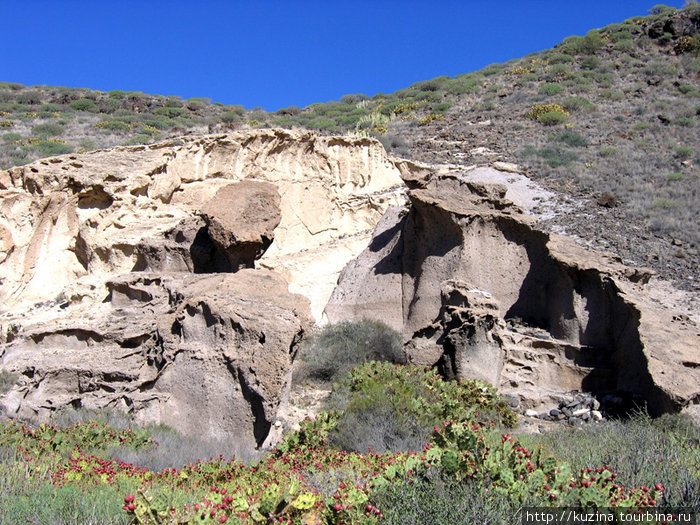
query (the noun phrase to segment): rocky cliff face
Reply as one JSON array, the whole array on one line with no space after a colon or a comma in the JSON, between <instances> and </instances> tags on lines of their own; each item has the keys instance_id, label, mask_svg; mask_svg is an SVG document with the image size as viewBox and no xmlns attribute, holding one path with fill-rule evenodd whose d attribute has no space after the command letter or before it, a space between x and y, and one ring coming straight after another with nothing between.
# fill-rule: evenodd
<instances>
[{"instance_id":1,"label":"rocky cliff face","mask_svg":"<svg viewBox=\"0 0 700 525\"><path fill-rule=\"evenodd\" d=\"M389 158L377 141L356 137L322 137L303 131L259 130L46 159L0 173L0 356L3 368L19 378L0 399L0 407L6 416L44 418L65 407L111 407L132 412L138 421L167 423L184 432L233 437L248 449L263 444L288 395L290 371L299 342L310 323L366 317L378 318L403 332L412 361L439 367L446 376L484 378L532 408L556 402L558 394L571 390L618 393L632 401L644 400L657 413L700 402L699 332L693 321L655 303L650 272L626 267L613 257L585 250L569 239L537 230L535 217L527 214L509 198L532 210L542 206L522 193L529 182L508 173L507 186L484 183L502 172L439 170Z\"/></svg>"},{"instance_id":2,"label":"rocky cliff face","mask_svg":"<svg viewBox=\"0 0 700 525\"><path fill-rule=\"evenodd\" d=\"M250 447L263 441L285 395L291 362L298 342L314 313L318 319L344 265L365 247L373 229L387 207L403 201L402 165L391 161L377 141L359 138L322 138L313 133L269 130L214 136L147 147L127 147L48 159L0 173L0 340L3 369L18 373L20 380L1 401L6 415L41 418L68 406L113 407L133 411L139 420L167 423L185 432L233 435Z\"/></svg>"},{"instance_id":3,"label":"rocky cliff face","mask_svg":"<svg viewBox=\"0 0 700 525\"><path fill-rule=\"evenodd\" d=\"M368 316L384 320L403 333L412 361L440 367L446 376L485 379L532 408L556 404L561 393L574 390L619 394L630 403L646 403L654 414L700 402L700 331L691 319L676 314L649 299L651 272L624 266L612 256L584 249L568 238L536 230L534 219L505 198L507 187L471 182L463 172L405 179L411 189L407 209L392 208L379 223L369 247L345 269L325 311L330 321Z\"/></svg>"}]
</instances>

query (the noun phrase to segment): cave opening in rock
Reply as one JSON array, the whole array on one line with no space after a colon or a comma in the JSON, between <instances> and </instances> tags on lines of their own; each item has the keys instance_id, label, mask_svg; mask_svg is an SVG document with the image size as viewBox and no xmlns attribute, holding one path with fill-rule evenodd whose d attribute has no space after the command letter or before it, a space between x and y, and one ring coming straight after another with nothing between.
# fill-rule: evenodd
<instances>
[{"instance_id":1,"label":"cave opening in rock","mask_svg":"<svg viewBox=\"0 0 700 525\"><path fill-rule=\"evenodd\" d=\"M233 266L227 254L210 237L207 226L203 226L198 231L190 248L190 255L192 259L194 274L208 273L226 273L235 271L237 268Z\"/></svg>"}]
</instances>

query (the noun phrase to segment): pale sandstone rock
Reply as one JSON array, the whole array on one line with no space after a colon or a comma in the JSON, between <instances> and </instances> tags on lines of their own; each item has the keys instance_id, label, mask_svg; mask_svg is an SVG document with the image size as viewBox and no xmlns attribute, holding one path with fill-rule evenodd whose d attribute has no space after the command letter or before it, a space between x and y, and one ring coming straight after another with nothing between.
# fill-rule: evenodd
<instances>
[{"instance_id":1,"label":"pale sandstone rock","mask_svg":"<svg viewBox=\"0 0 700 525\"><path fill-rule=\"evenodd\" d=\"M507 162L500 161L496 161L492 163L493 168L502 172L515 173L522 173L522 168L518 164Z\"/></svg>"},{"instance_id":2,"label":"pale sandstone rock","mask_svg":"<svg viewBox=\"0 0 700 525\"><path fill-rule=\"evenodd\" d=\"M252 449L263 442L279 408L283 404L292 358L309 319L307 299L288 293L286 281L266 270L242 270L236 273L207 275L134 273L121 276L108 282L109 295L104 304L66 312L34 324L27 323L3 345L3 367L21 374L18 389L0 403L6 416L45 419L55 411L78 406L92 409L110 407L132 412L138 422L167 424L189 435L204 434L218 438L238 439L243 448Z\"/></svg>"},{"instance_id":3,"label":"pale sandstone rock","mask_svg":"<svg viewBox=\"0 0 700 525\"><path fill-rule=\"evenodd\" d=\"M536 230L534 220L504 199L505 188L471 182L454 175L408 177L410 206L404 213L392 210L378 226L369 248L345 269L325 311L330 321L367 317L386 321L402 331L413 362L439 366L445 374L491 380L503 393L517 396L533 408L553 402L559 392L575 390L618 393L646 399L653 414L676 410L700 401L700 371L698 351L699 328L690 321L684 322L649 297L651 271L626 267L615 257L581 248L570 239ZM483 303L469 306L475 291L486 294ZM444 292L459 283L460 294Z\"/></svg>"},{"instance_id":4,"label":"pale sandstone rock","mask_svg":"<svg viewBox=\"0 0 700 525\"><path fill-rule=\"evenodd\" d=\"M376 140L348 137L322 137L307 131L257 130L51 158L0 173L0 356L3 368L20 372L21 383L0 399L4 411L15 417L46 417L67 406L110 407L133 411L138 420L167 423L185 432L237 437L249 448L264 442L268 430L288 391L288 371L299 338L308 322L308 298L318 319L343 267L365 247L377 222L390 205L403 202L405 189L399 174L424 169L407 161L395 164ZM228 273L253 264L257 269ZM305 296L289 295L288 288Z\"/></svg>"},{"instance_id":5,"label":"pale sandstone rock","mask_svg":"<svg viewBox=\"0 0 700 525\"><path fill-rule=\"evenodd\" d=\"M154 241L177 229L180 222L191 220L219 189L234 182L253 180L274 184L280 196L280 222L275 231L274 241L256 264L284 275L293 291L309 297L314 317L318 320L344 265L364 249L374 227L388 206L405 202L401 173L427 171L408 161L393 162L377 140L359 137L321 137L310 131L253 130L244 132L186 139L148 146L135 146L57 157L1 172L4 190L0 189L3 201L17 192L15 207L37 208L38 196L61 192L73 199L78 195L83 203L70 202L78 217L69 230L52 228L53 245L60 243L76 248L63 253L60 264L52 263L52 287L58 294L63 284L74 281L86 270L91 277L113 275L139 269L144 256L139 246L149 245L151 260ZM25 255L31 242L39 260L50 260L57 254L31 238L41 219L41 211L12 210L3 202L0 221L12 234L16 248L2 270L8 277L0 290L0 303L8 309L40 302L46 281L35 281L24 271ZM8 292L29 287L35 294Z\"/></svg>"}]
</instances>

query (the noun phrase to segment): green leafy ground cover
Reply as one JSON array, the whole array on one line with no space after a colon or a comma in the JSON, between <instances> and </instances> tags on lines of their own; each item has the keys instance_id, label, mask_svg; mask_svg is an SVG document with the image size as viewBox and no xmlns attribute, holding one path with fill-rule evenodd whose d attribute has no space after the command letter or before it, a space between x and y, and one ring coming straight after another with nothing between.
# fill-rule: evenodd
<instances>
[{"instance_id":1,"label":"green leafy ground cover","mask_svg":"<svg viewBox=\"0 0 700 525\"><path fill-rule=\"evenodd\" d=\"M514 437L507 427L515 417L489 386L478 382L445 382L433 372L410 365L370 362L357 367L334 388L342 400L334 402L337 407L301 424L300 430L288 433L278 446L253 463L219 457L155 471L115 459L109 452L118 449L147 450L157 446L147 429L116 429L103 421L79 422L62 429L49 425L33 427L6 420L0 428L0 523L282 523L293 524L420 523L422 519L442 519L470 500L470 514L490 513L495 522L512 523L522 505L549 505L642 507L673 504L698 505L700 460L697 429L686 423L666 421L662 427L638 418L632 427L619 426L632 429L627 447L585 446L586 454L576 448L591 440L585 431L565 433L563 437ZM417 450L353 451L333 444L335 434L349 414L359 415L374 406L365 401L382 394L394 408L422 415L420 425L429 425L426 442ZM619 471L617 452L636 446L635 437L666 443L664 450L645 450L647 462L638 464L634 485L626 483L630 476ZM660 482L648 475L664 477L659 465L683 474Z\"/></svg>"}]
</instances>

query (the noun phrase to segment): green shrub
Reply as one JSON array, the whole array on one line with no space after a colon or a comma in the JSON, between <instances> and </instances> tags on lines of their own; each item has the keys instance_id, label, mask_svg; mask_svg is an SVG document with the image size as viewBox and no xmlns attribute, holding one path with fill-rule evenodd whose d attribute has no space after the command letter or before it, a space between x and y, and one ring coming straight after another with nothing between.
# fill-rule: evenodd
<instances>
[{"instance_id":1,"label":"green shrub","mask_svg":"<svg viewBox=\"0 0 700 525\"><path fill-rule=\"evenodd\" d=\"M552 126L557 125L563 123L567 120L567 114L557 111L550 111L542 114L537 117L537 121L547 126Z\"/></svg>"},{"instance_id":2,"label":"green shrub","mask_svg":"<svg viewBox=\"0 0 700 525\"><path fill-rule=\"evenodd\" d=\"M648 12L652 15L667 14L675 12L676 8L663 4L658 4L650 8Z\"/></svg>"},{"instance_id":3,"label":"green shrub","mask_svg":"<svg viewBox=\"0 0 700 525\"><path fill-rule=\"evenodd\" d=\"M6 133L1 136L3 137L2 138L3 142L9 143L17 141L22 139L22 135L18 133Z\"/></svg>"},{"instance_id":4,"label":"green shrub","mask_svg":"<svg viewBox=\"0 0 700 525\"><path fill-rule=\"evenodd\" d=\"M569 165L578 158L576 154L570 151L562 149L558 147L546 147L537 151L537 155L543 159L544 159L547 165L553 168Z\"/></svg>"},{"instance_id":5,"label":"green shrub","mask_svg":"<svg viewBox=\"0 0 700 525\"><path fill-rule=\"evenodd\" d=\"M644 74L649 77L659 77L666 78L674 76L678 73L676 68L671 64L661 61L654 61L644 69Z\"/></svg>"},{"instance_id":6,"label":"green shrub","mask_svg":"<svg viewBox=\"0 0 700 525\"><path fill-rule=\"evenodd\" d=\"M452 79L448 76L442 76L432 79L418 82L413 84L411 87L423 92L428 91L444 91L446 84Z\"/></svg>"},{"instance_id":7,"label":"green shrub","mask_svg":"<svg viewBox=\"0 0 700 525\"><path fill-rule=\"evenodd\" d=\"M556 141L563 142L568 145L574 147L584 147L588 145L586 138L582 135L574 131L566 130L556 136Z\"/></svg>"},{"instance_id":8,"label":"green shrub","mask_svg":"<svg viewBox=\"0 0 700 525\"><path fill-rule=\"evenodd\" d=\"M179 97L175 96L168 96L168 97L164 103L164 107L179 108L180 108L184 105L182 101Z\"/></svg>"},{"instance_id":9,"label":"green shrub","mask_svg":"<svg viewBox=\"0 0 700 525\"><path fill-rule=\"evenodd\" d=\"M152 114L163 116L170 118L181 117L188 115L188 111L184 108L180 107L167 106L163 106L154 110Z\"/></svg>"},{"instance_id":10,"label":"green shrub","mask_svg":"<svg viewBox=\"0 0 700 525\"><path fill-rule=\"evenodd\" d=\"M581 60L580 64L581 68L590 71L598 69L601 65L601 61L598 57L594 56L590 56Z\"/></svg>"},{"instance_id":11,"label":"green shrub","mask_svg":"<svg viewBox=\"0 0 700 525\"><path fill-rule=\"evenodd\" d=\"M604 157L610 157L615 155L618 153L618 149L614 147L604 147L599 149L598 154L599 156Z\"/></svg>"},{"instance_id":12,"label":"green shrub","mask_svg":"<svg viewBox=\"0 0 700 525\"><path fill-rule=\"evenodd\" d=\"M82 98L71 102L68 106L77 111L96 112L98 111L98 108L94 101L88 98Z\"/></svg>"},{"instance_id":13,"label":"green shrub","mask_svg":"<svg viewBox=\"0 0 700 525\"><path fill-rule=\"evenodd\" d=\"M593 77L597 84L602 88L610 88L614 86L616 82L615 76L611 73L602 73L596 72Z\"/></svg>"},{"instance_id":14,"label":"green shrub","mask_svg":"<svg viewBox=\"0 0 700 525\"><path fill-rule=\"evenodd\" d=\"M554 64L569 63L574 62L574 57L569 54L563 53L552 53L547 55L547 59L550 64Z\"/></svg>"},{"instance_id":15,"label":"green shrub","mask_svg":"<svg viewBox=\"0 0 700 525\"><path fill-rule=\"evenodd\" d=\"M488 77L497 74L503 70L506 64L498 63L495 63L488 65L481 70L482 75Z\"/></svg>"},{"instance_id":16,"label":"green shrub","mask_svg":"<svg viewBox=\"0 0 700 525\"><path fill-rule=\"evenodd\" d=\"M449 110L452 106L452 102L440 102L442 103L433 104L432 106L432 110L434 113L443 114Z\"/></svg>"},{"instance_id":17,"label":"green shrub","mask_svg":"<svg viewBox=\"0 0 700 525\"><path fill-rule=\"evenodd\" d=\"M652 206L659 209L672 209L678 207L678 202L670 198L662 197L663 198L658 198L653 201Z\"/></svg>"},{"instance_id":18,"label":"green shrub","mask_svg":"<svg viewBox=\"0 0 700 525\"><path fill-rule=\"evenodd\" d=\"M290 116L294 116L300 114L302 110L297 106L293 105L285 108L280 108L276 113L280 115Z\"/></svg>"},{"instance_id":19,"label":"green shrub","mask_svg":"<svg viewBox=\"0 0 700 525\"><path fill-rule=\"evenodd\" d=\"M45 156L53 156L65 154L72 152L72 148L68 144L56 141L45 140L31 146L32 149L39 152Z\"/></svg>"},{"instance_id":20,"label":"green shrub","mask_svg":"<svg viewBox=\"0 0 700 525\"><path fill-rule=\"evenodd\" d=\"M666 178L670 181L679 181L684 179L684 175L683 173L673 172L674 173L669 173Z\"/></svg>"},{"instance_id":21,"label":"green shrub","mask_svg":"<svg viewBox=\"0 0 700 525\"><path fill-rule=\"evenodd\" d=\"M539 93L544 95L551 96L556 95L564 91L564 87L559 84L555 83L545 83L539 88Z\"/></svg>"},{"instance_id":22,"label":"green shrub","mask_svg":"<svg viewBox=\"0 0 700 525\"><path fill-rule=\"evenodd\" d=\"M678 146L674 148L674 156L679 159L686 160L692 157L694 153L694 149L690 147L686 146Z\"/></svg>"},{"instance_id":23,"label":"green shrub","mask_svg":"<svg viewBox=\"0 0 700 525\"><path fill-rule=\"evenodd\" d=\"M367 95L363 93L357 93L355 94L348 94L341 96L340 100L341 102L354 105L369 99Z\"/></svg>"},{"instance_id":24,"label":"green shrub","mask_svg":"<svg viewBox=\"0 0 700 525\"><path fill-rule=\"evenodd\" d=\"M636 47L635 41L632 39L628 39L624 40L620 40L614 44L614 49L618 52L623 53L627 53Z\"/></svg>"},{"instance_id":25,"label":"green shrub","mask_svg":"<svg viewBox=\"0 0 700 525\"><path fill-rule=\"evenodd\" d=\"M64 133L65 129L64 127L58 124L52 123L46 123L42 124L39 124L32 127L32 134L41 137L49 137L58 136Z\"/></svg>"},{"instance_id":26,"label":"green shrub","mask_svg":"<svg viewBox=\"0 0 700 525\"><path fill-rule=\"evenodd\" d=\"M0 120L0 129L3 128L8 128L13 126L13 121L11 120Z\"/></svg>"},{"instance_id":27,"label":"green shrub","mask_svg":"<svg viewBox=\"0 0 700 525\"><path fill-rule=\"evenodd\" d=\"M67 107L59 104L47 103L49 104L43 104L39 107L38 111L44 113L58 113L67 111Z\"/></svg>"},{"instance_id":28,"label":"green shrub","mask_svg":"<svg viewBox=\"0 0 700 525\"><path fill-rule=\"evenodd\" d=\"M343 450L365 452L370 449L380 451L421 450L435 427L445 421L481 421L485 423L494 420L501 424L512 425L515 421L515 415L488 384L476 381L445 381L435 371L412 365L404 366L387 363L369 362L355 368L346 378L335 384L329 402L330 409L342 411L336 426L329 435L329 443Z\"/></svg>"},{"instance_id":29,"label":"green shrub","mask_svg":"<svg viewBox=\"0 0 700 525\"><path fill-rule=\"evenodd\" d=\"M599 30L592 30L582 37L569 37L563 41L562 48L575 54L584 55L592 55L603 46L604 42L601 34Z\"/></svg>"},{"instance_id":30,"label":"green shrub","mask_svg":"<svg viewBox=\"0 0 700 525\"><path fill-rule=\"evenodd\" d=\"M416 93L414 97L415 101L424 101L428 103L431 102L437 102L443 99L443 93L438 91L421 91Z\"/></svg>"},{"instance_id":31,"label":"green shrub","mask_svg":"<svg viewBox=\"0 0 700 525\"><path fill-rule=\"evenodd\" d=\"M334 130L338 127L336 122L334 119L326 117L320 117L312 119L306 125L309 129L320 130Z\"/></svg>"},{"instance_id":32,"label":"green shrub","mask_svg":"<svg viewBox=\"0 0 700 525\"><path fill-rule=\"evenodd\" d=\"M110 114L115 112L122 108L122 102L118 99L112 98L108 98L100 103L100 112Z\"/></svg>"},{"instance_id":33,"label":"green shrub","mask_svg":"<svg viewBox=\"0 0 700 525\"><path fill-rule=\"evenodd\" d=\"M694 126L695 122L693 118L687 117L680 117L676 119L675 118L674 123L675 125L683 127L690 127Z\"/></svg>"},{"instance_id":34,"label":"green shrub","mask_svg":"<svg viewBox=\"0 0 700 525\"><path fill-rule=\"evenodd\" d=\"M572 97L567 97L562 101L561 105L565 110L570 112L583 111L591 111L596 109L596 106L589 101L585 98L580 96L574 96Z\"/></svg>"},{"instance_id":35,"label":"green shrub","mask_svg":"<svg viewBox=\"0 0 700 525\"><path fill-rule=\"evenodd\" d=\"M295 366L295 382L310 379L331 382L346 374L359 364L369 361L388 361L394 363L406 363L401 334L378 321L365 319L360 321L346 321L326 326L312 336L303 346Z\"/></svg>"},{"instance_id":36,"label":"green shrub","mask_svg":"<svg viewBox=\"0 0 700 525\"><path fill-rule=\"evenodd\" d=\"M446 84L446 89L448 93L455 94L459 94L468 93L475 94L479 92L481 88L481 81L479 77L467 74L468 75L460 75Z\"/></svg>"},{"instance_id":37,"label":"green shrub","mask_svg":"<svg viewBox=\"0 0 700 525\"><path fill-rule=\"evenodd\" d=\"M111 131L129 131L131 128L131 126L125 122L117 120L104 120L95 124L94 127L99 129L103 129Z\"/></svg>"},{"instance_id":38,"label":"green shrub","mask_svg":"<svg viewBox=\"0 0 700 525\"><path fill-rule=\"evenodd\" d=\"M678 89L682 94L692 96L696 96L698 93L698 88L691 84L682 84L678 86Z\"/></svg>"},{"instance_id":39,"label":"green shrub","mask_svg":"<svg viewBox=\"0 0 700 525\"><path fill-rule=\"evenodd\" d=\"M241 121L241 114L236 111L227 111L222 113L220 117L221 121L227 124L232 124L237 123Z\"/></svg>"},{"instance_id":40,"label":"green shrub","mask_svg":"<svg viewBox=\"0 0 700 525\"><path fill-rule=\"evenodd\" d=\"M612 101L616 101L623 100L626 96L621 92L615 91L611 89L603 89L600 93L601 97Z\"/></svg>"},{"instance_id":41,"label":"green shrub","mask_svg":"<svg viewBox=\"0 0 700 525\"><path fill-rule=\"evenodd\" d=\"M25 105L35 105L41 103L41 93L37 91L24 91L17 95L16 99L15 99L17 103Z\"/></svg>"}]
</instances>

